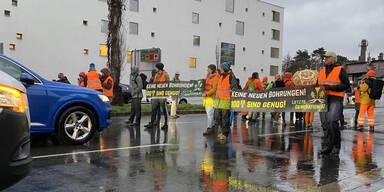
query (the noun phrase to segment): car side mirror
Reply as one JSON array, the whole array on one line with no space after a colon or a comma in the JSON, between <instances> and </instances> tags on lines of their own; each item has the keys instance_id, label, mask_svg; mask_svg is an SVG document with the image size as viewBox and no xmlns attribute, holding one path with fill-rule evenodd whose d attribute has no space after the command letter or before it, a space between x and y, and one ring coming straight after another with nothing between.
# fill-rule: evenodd
<instances>
[{"instance_id":1,"label":"car side mirror","mask_svg":"<svg viewBox=\"0 0 384 192\"><path fill-rule=\"evenodd\" d=\"M33 77L30 75L26 73L22 73L20 77L20 81L28 85L33 85L35 81Z\"/></svg>"}]
</instances>

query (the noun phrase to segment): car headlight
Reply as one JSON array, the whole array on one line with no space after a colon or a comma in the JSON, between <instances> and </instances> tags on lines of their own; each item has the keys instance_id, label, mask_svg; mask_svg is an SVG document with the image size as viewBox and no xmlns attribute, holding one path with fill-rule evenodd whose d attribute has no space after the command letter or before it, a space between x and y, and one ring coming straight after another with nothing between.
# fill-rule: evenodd
<instances>
[{"instance_id":1,"label":"car headlight","mask_svg":"<svg viewBox=\"0 0 384 192\"><path fill-rule=\"evenodd\" d=\"M108 103L106 102L110 102L108 97L104 95L98 95L98 96L102 101Z\"/></svg>"},{"instance_id":2,"label":"car headlight","mask_svg":"<svg viewBox=\"0 0 384 192\"><path fill-rule=\"evenodd\" d=\"M0 85L0 106L1 108L5 108L16 112L24 113L28 106L27 98L25 93L22 92L17 89L3 85Z\"/></svg>"}]
</instances>

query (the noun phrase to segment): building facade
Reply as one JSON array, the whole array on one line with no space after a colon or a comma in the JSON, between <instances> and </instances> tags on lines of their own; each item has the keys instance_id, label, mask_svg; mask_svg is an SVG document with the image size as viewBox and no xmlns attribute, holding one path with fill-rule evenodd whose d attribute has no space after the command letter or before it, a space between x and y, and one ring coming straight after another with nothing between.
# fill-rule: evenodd
<instances>
[{"instance_id":1,"label":"building facade","mask_svg":"<svg viewBox=\"0 0 384 192\"><path fill-rule=\"evenodd\" d=\"M125 54L122 76L122 83L129 83L129 73L132 60L129 51L153 48L161 48L161 62L165 64L165 68L172 78L175 72L180 72L182 80L200 79L205 77L207 65L229 60L234 62L233 70L243 85L252 72L259 72L261 76L273 76L281 71L284 11L282 7L256 0L126 0L126 8L124 12L122 33L125 40L123 50ZM107 61L105 44L108 31L108 8L106 0L37 0L31 1L9 0L1 0L0 5L0 53L15 59L48 79L56 79L59 72L65 73L73 84L80 71L87 71L89 63L94 62L98 69L105 67Z\"/></svg>"}]
</instances>

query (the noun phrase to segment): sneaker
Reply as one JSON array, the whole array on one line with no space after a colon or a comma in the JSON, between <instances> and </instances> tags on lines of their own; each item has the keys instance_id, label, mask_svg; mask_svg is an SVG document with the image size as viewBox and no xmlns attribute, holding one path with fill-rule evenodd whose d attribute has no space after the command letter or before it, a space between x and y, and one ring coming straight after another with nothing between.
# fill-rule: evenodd
<instances>
[{"instance_id":1,"label":"sneaker","mask_svg":"<svg viewBox=\"0 0 384 192\"><path fill-rule=\"evenodd\" d=\"M374 126L369 126L369 130L370 132L374 132Z\"/></svg>"},{"instance_id":2,"label":"sneaker","mask_svg":"<svg viewBox=\"0 0 384 192\"><path fill-rule=\"evenodd\" d=\"M125 122L125 123L129 125L134 122L130 120L129 120Z\"/></svg>"},{"instance_id":3,"label":"sneaker","mask_svg":"<svg viewBox=\"0 0 384 192\"><path fill-rule=\"evenodd\" d=\"M364 129L364 125L358 125L358 130L363 130Z\"/></svg>"},{"instance_id":4,"label":"sneaker","mask_svg":"<svg viewBox=\"0 0 384 192\"><path fill-rule=\"evenodd\" d=\"M295 126L295 123L292 121L290 121L290 126L293 127Z\"/></svg>"},{"instance_id":5,"label":"sneaker","mask_svg":"<svg viewBox=\"0 0 384 192\"><path fill-rule=\"evenodd\" d=\"M162 126L161 129L161 130L165 130L168 129L168 125L166 124Z\"/></svg>"},{"instance_id":6,"label":"sneaker","mask_svg":"<svg viewBox=\"0 0 384 192\"><path fill-rule=\"evenodd\" d=\"M205 136L210 135L214 133L214 128L207 128L207 130L202 134Z\"/></svg>"}]
</instances>

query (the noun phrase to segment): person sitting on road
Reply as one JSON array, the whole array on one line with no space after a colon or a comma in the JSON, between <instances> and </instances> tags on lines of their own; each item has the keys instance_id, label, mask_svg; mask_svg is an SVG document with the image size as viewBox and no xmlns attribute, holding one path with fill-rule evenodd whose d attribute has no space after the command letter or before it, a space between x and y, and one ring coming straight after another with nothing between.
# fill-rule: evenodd
<instances>
[{"instance_id":1,"label":"person sitting on road","mask_svg":"<svg viewBox=\"0 0 384 192\"><path fill-rule=\"evenodd\" d=\"M58 82L70 84L69 80L67 78L63 73L59 73L58 76L58 80L55 81Z\"/></svg>"}]
</instances>

